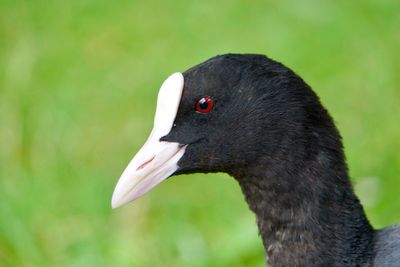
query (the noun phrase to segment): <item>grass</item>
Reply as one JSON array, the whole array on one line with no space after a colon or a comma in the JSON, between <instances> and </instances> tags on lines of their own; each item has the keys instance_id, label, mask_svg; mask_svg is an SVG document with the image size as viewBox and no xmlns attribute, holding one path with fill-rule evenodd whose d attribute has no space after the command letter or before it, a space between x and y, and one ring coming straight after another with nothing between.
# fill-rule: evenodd
<instances>
[{"instance_id":1,"label":"grass","mask_svg":"<svg viewBox=\"0 0 400 267\"><path fill-rule=\"evenodd\" d=\"M246 52L267 54L291 67L314 88L335 119L344 139L350 170L356 189L374 226L381 227L400 221L400 200L397 195L400 184L400 52L400 3L394 0L340 1L153 1L18 1L0 0L0 261L3 266L219 266L264 266L264 257L253 216L248 210L236 182L225 175L219 174L181 176L168 180L135 203L114 211L109 208L113 188L122 170L144 141L151 128L157 91L163 80L174 71L182 71L214 55L229 52Z\"/></svg>"}]
</instances>

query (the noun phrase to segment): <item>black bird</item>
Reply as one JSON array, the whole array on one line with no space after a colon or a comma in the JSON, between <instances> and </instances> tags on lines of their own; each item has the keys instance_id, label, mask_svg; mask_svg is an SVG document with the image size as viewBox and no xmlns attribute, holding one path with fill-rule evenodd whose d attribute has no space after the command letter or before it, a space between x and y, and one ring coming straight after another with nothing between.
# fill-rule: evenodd
<instances>
[{"instance_id":1,"label":"black bird","mask_svg":"<svg viewBox=\"0 0 400 267\"><path fill-rule=\"evenodd\" d=\"M269 266L400 266L400 225L376 231L370 224L359 201L352 188L345 159L340 135L327 111L321 104L318 97L302 79L285 66L262 55L244 54L227 54L212 58L184 72L171 75L160 88L153 130L148 140L123 173L113 195L112 207L118 207L140 196L169 176L187 173L226 172L237 180L251 210L255 213L260 234L262 238Z\"/></svg>"}]
</instances>

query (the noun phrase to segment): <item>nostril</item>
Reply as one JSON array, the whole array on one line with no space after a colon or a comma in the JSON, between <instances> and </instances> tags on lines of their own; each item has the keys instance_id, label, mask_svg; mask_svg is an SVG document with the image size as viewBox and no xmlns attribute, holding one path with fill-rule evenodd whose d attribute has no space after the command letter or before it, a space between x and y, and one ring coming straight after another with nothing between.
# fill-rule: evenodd
<instances>
[{"instance_id":1,"label":"nostril","mask_svg":"<svg viewBox=\"0 0 400 267\"><path fill-rule=\"evenodd\" d=\"M137 168L137 170L143 169L144 167L152 161L154 160L155 156L153 156L153 157L146 161Z\"/></svg>"}]
</instances>

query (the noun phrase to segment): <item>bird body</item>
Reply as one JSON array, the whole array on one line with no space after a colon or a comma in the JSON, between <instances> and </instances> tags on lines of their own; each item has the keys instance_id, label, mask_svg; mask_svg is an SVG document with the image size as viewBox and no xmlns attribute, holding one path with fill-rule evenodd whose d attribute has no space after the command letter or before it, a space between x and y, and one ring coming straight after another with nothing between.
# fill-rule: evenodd
<instances>
[{"instance_id":1,"label":"bird body","mask_svg":"<svg viewBox=\"0 0 400 267\"><path fill-rule=\"evenodd\" d=\"M400 266L400 226L394 226L377 231L371 226L357 197L354 193L349 177L340 135L327 111L320 102L318 97L301 78L285 66L262 55L240 54L229 54L215 57L180 74L175 74L166 80L160 90L154 129L145 145L134 158L122 175L113 196L113 207L118 207L140 196L171 175L199 172L226 172L238 181L250 209L255 213L258 227L265 249L269 266ZM161 108L165 118L161 127L157 116ZM169 96L170 91L171 101L165 101Z\"/></svg>"}]
</instances>

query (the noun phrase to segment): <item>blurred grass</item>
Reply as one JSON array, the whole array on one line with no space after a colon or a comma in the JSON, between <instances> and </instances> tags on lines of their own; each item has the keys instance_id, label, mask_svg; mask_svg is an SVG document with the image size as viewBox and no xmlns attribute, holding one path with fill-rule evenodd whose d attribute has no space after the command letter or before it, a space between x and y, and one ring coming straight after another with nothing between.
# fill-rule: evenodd
<instances>
[{"instance_id":1,"label":"blurred grass","mask_svg":"<svg viewBox=\"0 0 400 267\"><path fill-rule=\"evenodd\" d=\"M266 54L286 64L302 76L317 92L334 117L343 136L352 177L372 223L377 227L400 222L400 126L400 2L395 0L339 1L125 1L23 1L0 0L0 264L4 266L264 266L263 248L258 237L253 215L249 212L235 180L221 174L180 176L169 180L135 203L114 211L110 210L110 198L117 179L127 163L144 141L152 126L156 94L161 83L173 71L182 71L214 55L229 52L249 52Z\"/></svg>"}]
</instances>

